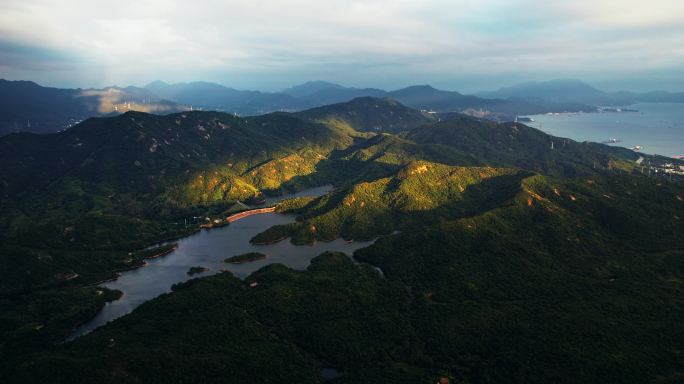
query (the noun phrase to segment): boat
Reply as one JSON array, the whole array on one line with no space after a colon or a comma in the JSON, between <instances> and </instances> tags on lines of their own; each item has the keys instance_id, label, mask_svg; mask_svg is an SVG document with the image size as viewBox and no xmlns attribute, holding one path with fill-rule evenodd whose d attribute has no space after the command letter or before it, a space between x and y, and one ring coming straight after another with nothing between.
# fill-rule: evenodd
<instances>
[{"instance_id":1,"label":"boat","mask_svg":"<svg viewBox=\"0 0 684 384\"><path fill-rule=\"evenodd\" d=\"M634 151L640 151L644 148L640 145L637 145L632 148L630 148Z\"/></svg>"},{"instance_id":2,"label":"boat","mask_svg":"<svg viewBox=\"0 0 684 384\"><path fill-rule=\"evenodd\" d=\"M620 143L621 141L620 139L614 138L613 139L612 137L607 140L602 142L604 144L609 144Z\"/></svg>"}]
</instances>

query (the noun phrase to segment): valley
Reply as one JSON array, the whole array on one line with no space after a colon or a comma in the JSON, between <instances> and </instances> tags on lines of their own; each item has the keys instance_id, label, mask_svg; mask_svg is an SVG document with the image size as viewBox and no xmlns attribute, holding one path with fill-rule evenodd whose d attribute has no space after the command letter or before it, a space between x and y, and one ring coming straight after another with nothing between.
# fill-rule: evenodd
<instances>
[{"instance_id":1,"label":"valley","mask_svg":"<svg viewBox=\"0 0 684 384\"><path fill-rule=\"evenodd\" d=\"M0 384L684 384L684 14L684 1L423 0L419 1L353 0L173 1L1 0L0 5Z\"/></svg>"},{"instance_id":2,"label":"valley","mask_svg":"<svg viewBox=\"0 0 684 384\"><path fill-rule=\"evenodd\" d=\"M162 116L130 111L116 116L92 118L62 132L50 134L15 133L0 138L0 332L0 372L12 382L137 382L244 381L256 377L267 382L322 383L322 372L337 371L334 383L429 382L440 376L473 383L675 382L684 363L679 352L684 311L683 183L642 174L639 163L656 157L613 146L556 137L517 122L500 123L455 113L437 118L394 100L366 97L293 113L279 112L243 117L221 112L185 111ZM275 211L226 221L261 202ZM224 262L226 258L253 252L265 254L241 263Z\"/></svg>"}]
</instances>

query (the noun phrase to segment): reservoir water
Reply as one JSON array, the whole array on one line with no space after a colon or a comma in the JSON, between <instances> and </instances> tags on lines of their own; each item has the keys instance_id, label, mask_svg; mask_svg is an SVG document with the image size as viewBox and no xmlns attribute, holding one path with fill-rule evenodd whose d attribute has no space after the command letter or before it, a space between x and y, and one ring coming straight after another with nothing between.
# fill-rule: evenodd
<instances>
[{"instance_id":1,"label":"reservoir water","mask_svg":"<svg viewBox=\"0 0 684 384\"><path fill-rule=\"evenodd\" d=\"M618 143L610 144L630 148L639 145L643 147L642 151L649 154L657 154L671 157L684 155L684 103L638 103L623 108L633 109L639 112L564 113L555 115L538 115L530 116L536 121L525 124L535 128L541 128L544 132L557 136L570 138L577 141L605 142L612 138L622 140Z\"/></svg>"},{"instance_id":2,"label":"reservoir water","mask_svg":"<svg viewBox=\"0 0 684 384\"><path fill-rule=\"evenodd\" d=\"M100 285L110 289L119 290L124 293L120 299L106 304L94 318L78 327L66 341L72 340L132 311L141 304L171 290L172 285L197 277L202 277L228 270L238 277L243 278L268 264L279 263L293 269L302 270L306 269L312 259L325 251L339 251L351 255L355 250L370 245L374 241L358 242L347 242L341 239L330 242L317 242L313 245L295 246L287 240L268 245L252 245L249 241L252 237L274 225L291 223L295 221L295 216L272 213L247 216L224 227L206 230L179 240L177 249L163 257L149 260L147 266L122 273L118 279ZM274 198L269 198L266 204L273 204L284 199L299 196L319 196L331 191L331 186L324 186ZM266 259L240 264L224 263L226 258L249 252L258 252L268 255ZM194 266L209 268L208 271L191 276L187 275L188 269Z\"/></svg>"}]
</instances>

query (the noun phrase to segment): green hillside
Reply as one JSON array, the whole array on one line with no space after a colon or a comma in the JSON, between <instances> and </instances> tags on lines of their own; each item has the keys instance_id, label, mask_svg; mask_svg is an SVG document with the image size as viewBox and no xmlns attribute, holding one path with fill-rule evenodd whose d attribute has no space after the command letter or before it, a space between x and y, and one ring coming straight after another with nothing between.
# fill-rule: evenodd
<instances>
[{"instance_id":1,"label":"green hillside","mask_svg":"<svg viewBox=\"0 0 684 384\"><path fill-rule=\"evenodd\" d=\"M684 309L684 248L681 243L684 214L684 184L637 174L633 151L554 137L517 123L498 124L459 115L439 123L387 99L358 99L354 102L311 111L309 116L279 113L243 118L216 112L191 112L162 116L137 113L88 120L64 132L49 135L15 134L0 138L0 361L0 377L11 383L50 382L268 382L319 383L330 374L334 383L404 382L433 383L445 376L457 383L673 383L684 377L681 349ZM194 279L87 335L68 343L61 343L75 326L93 317L105 303L121 295L93 284L173 250L174 244L148 249L144 247L195 233L200 227L194 216L219 218L244 209L251 198L331 183L336 189L322 197L285 200L275 210L297 214L294 224L273 227L251 239L256 243L269 243L289 237L297 245L337 239L377 239L375 243L350 257L332 252L317 257L306 271L293 271L281 265L269 265L241 281L228 273Z\"/></svg>"},{"instance_id":2,"label":"green hillside","mask_svg":"<svg viewBox=\"0 0 684 384\"><path fill-rule=\"evenodd\" d=\"M551 136L531 127L516 123L508 123L500 124L461 115L455 118L429 126L419 127L407 133L404 137L415 142L445 145L470 154L493 165L515 166L521 168L558 176L574 177L594 173L600 170L609 170L621 168L628 170L630 166L639 156L627 149L587 142L581 143L568 139Z\"/></svg>"},{"instance_id":3,"label":"green hillside","mask_svg":"<svg viewBox=\"0 0 684 384\"><path fill-rule=\"evenodd\" d=\"M177 286L174 293L149 302L134 313L71 344L40 353L8 370L21 382L42 381L73 382L72 371L97 382L131 381L148 382L182 381L245 382L258 375L263 381L321 382L321 369L333 368L340 374L335 383L393 382L433 382L443 375L462 383L539 383L674 382L681 376L682 358L679 352L684 311L682 284L684 251L679 243L684 190L680 185L655 183L641 177L611 176L569 180L532 176L517 179L516 195L484 211L454 219L446 209L431 224L415 224L356 253L355 258L381 268L382 275L366 265L356 265L345 255L327 254L316 259L305 273L274 265L263 269L241 282L226 273ZM478 171L454 168L463 182L483 184ZM406 169L403 176L414 177L424 164L416 164L416 168ZM399 202L395 208L409 210L425 208ZM490 169L491 180L512 173ZM436 166L435 176L446 170Z\"/></svg>"},{"instance_id":4,"label":"green hillside","mask_svg":"<svg viewBox=\"0 0 684 384\"><path fill-rule=\"evenodd\" d=\"M1 302L0 330L4 334L0 354L26 342L25 337L35 337L21 330L22 323L37 324L47 340L64 337L71 327L93 315L110 295L89 296L93 289L80 287L115 276L115 272L141 266L149 252L136 252L148 245L190 234L198 230L198 223L187 220L195 216L224 217L236 201L245 200L280 187L291 178L311 173L316 163L333 151L349 146L354 139L344 132L281 114L242 119L226 114L207 112L189 112L164 117L132 112L111 118L92 119L62 133L48 135L14 134L0 139L0 244ZM40 313L33 309L49 298L58 301L68 299L72 305L44 308Z\"/></svg>"},{"instance_id":5,"label":"green hillside","mask_svg":"<svg viewBox=\"0 0 684 384\"><path fill-rule=\"evenodd\" d=\"M370 97L360 97L345 103L334 104L315 108L296 113L301 118L330 125L349 128L360 131L395 133L412 129L422 125L433 123L438 119L434 116L409 108L391 99L382 99Z\"/></svg>"},{"instance_id":6,"label":"green hillside","mask_svg":"<svg viewBox=\"0 0 684 384\"><path fill-rule=\"evenodd\" d=\"M455 217L469 215L503 203L515 195L521 179L529 174L518 170L475 167L453 167L435 163L417 161L410 163L392 176L369 182L362 182L331 195L325 196L308 205L299 223L287 227L295 242L299 243L317 240L329 241L339 237L350 239L368 239L397 230L423 226L445 217ZM276 227L255 237L253 243L269 243L280 236L284 228Z\"/></svg>"}]
</instances>

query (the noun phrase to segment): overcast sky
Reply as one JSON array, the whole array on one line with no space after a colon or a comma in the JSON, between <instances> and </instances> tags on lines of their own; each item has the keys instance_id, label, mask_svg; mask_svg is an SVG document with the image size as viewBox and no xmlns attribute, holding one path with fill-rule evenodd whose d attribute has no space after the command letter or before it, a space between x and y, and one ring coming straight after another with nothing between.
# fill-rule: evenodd
<instances>
[{"instance_id":1,"label":"overcast sky","mask_svg":"<svg viewBox=\"0 0 684 384\"><path fill-rule=\"evenodd\" d=\"M0 0L0 78L33 80L42 84L63 87L99 87L107 85L142 85L157 79L169 82L204 80L244 89L278 90L303 81L320 79L350 85L393 89L413 84L431 84L437 87L468 92L492 89L527 80L544 80L554 78L579 78L605 89L660 89L684 91L684 0L379 0L253 0L249 1L203 0L148 0L126 1L74 0Z\"/></svg>"}]
</instances>

